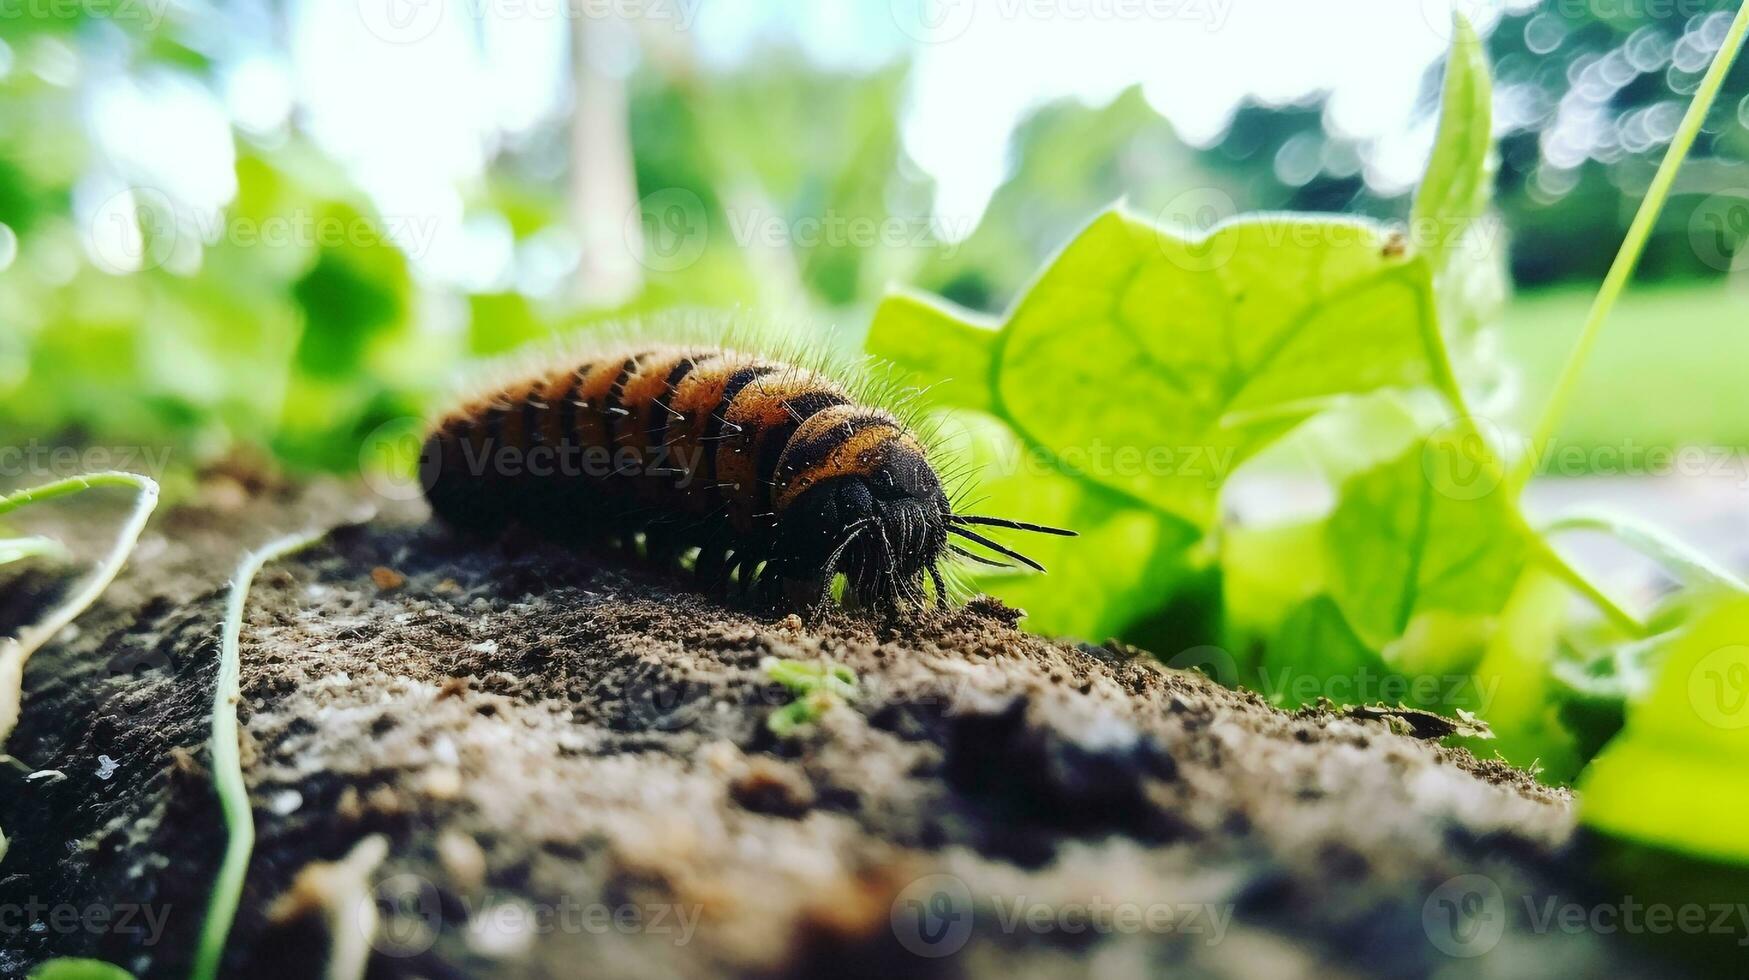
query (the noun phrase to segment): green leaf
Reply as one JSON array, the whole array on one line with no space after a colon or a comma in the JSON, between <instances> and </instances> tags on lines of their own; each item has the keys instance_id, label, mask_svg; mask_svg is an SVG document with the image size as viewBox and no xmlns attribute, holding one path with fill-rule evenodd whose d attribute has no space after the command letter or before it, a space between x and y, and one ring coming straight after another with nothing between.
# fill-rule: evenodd
<instances>
[{"instance_id":1,"label":"green leaf","mask_svg":"<svg viewBox=\"0 0 1749 980\"><path fill-rule=\"evenodd\" d=\"M932 405L990 411L992 407L990 376L996 333L991 324L983 323L978 315L942 301L911 292L897 292L884 297L876 312L865 344L868 352L894 365L905 382L927 388Z\"/></svg>"},{"instance_id":2,"label":"green leaf","mask_svg":"<svg viewBox=\"0 0 1749 980\"><path fill-rule=\"evenodd\" d=\"M1594 760L1580 783L1581 819L1601 831L1709 859L1749 864L1749 837L1742 834L1743 814L1749 811L1749 781L1742 776L1749 763L1749 600L1734 598L1705 613L1672 647L1648 701L1631 709L1625 730Z\"/></svg>"},{"instance_id":3,"label":"green leaf","mask_svg":"<svg viewBox=\"0 0 1749 980\"><path fill-rule=\"evenodd\" d=\"M1201 238L1187 238L1114 210L1097 219L1051 264L1011 314L1001 335L994 368L997 407L1029 442L1051 453L1064 471L1205 527L1213 522L1217 492L1232 468L1332 396L1421 383L1429 377L1420 326L1431 314L1431 286L1424 263L1401 256L1383 226L1341 219L1271 216L1234 221Z\"/></svg>"},{"instance_id":4,"label":"green leaf","mask_svg":"<svg viewBox=\"0 0 1749 980\"><path fill-rule=\"evenodd\" d=\"M1471 435L1441 429L1392 460L1358 474L1343 484L1324 536L1332 595L1362 640L1378 650L1405 634L1418 616L1433 613L1488 617L1500 611L1526 563L1527 551L1514 502L1497 482L1478 472Z\"/></svg>"},{"instance_id":5,"label":"green leaf","mask_svg":"<svg viewBox=\"0 0 1749 980\"><path fill-rule=\"evenodd\" d=\"M1508 761L1521 766L1537 766L1542 779L1563 785L1575 776L1583 760L1573 737L1562 720L1551 672L1571 597L1564 585L1548 571L1532 566L1520 578L1499 617L1499 628L1489 637L1484 655L1474 672L1481 699L1474 707L1486 716L1497 739L1491 748Z\"/></svg>"},{"instance_id":6,"label":"green leaf","mask_svg":"<svg viewBox=\"0 0 1749 980\"><path fill-rule=\"evenodd\" d=\"M296 363L304 373L321 378L348 378L361 370L366 356L379 336L400 328L406 321L412 283L405 255L391 243L380 225L349 205L331 204L318 218L317 230L340 235L323 241L313 267L293 285L292 295L305 314L305 329L296 353Z\"/></svg>"},{"instance_id":7,"label":"green leaf","mask_svg":"<svg viewBox=\"0 0 1749 980\"><path fill-rule=\"evenodd\" d=\"M1268 640L1259 667L1262 690L1273 702L1286 708L1315 703L1323 697L1342 704L1377 698L1389 671L1380 656L1358 639L1333 601L1326 595L1318 595L1298 605L1284 617L1277 632Z\"/></svg>"},{"instance_id":8,"label":"green leaf","mask_svg":"<svg viewBox=\"0 0 1749 980\"><path fill-rule=\"evenodd\" d=\"M133 975L120 967L100 960L76 958L57 958L45 962L28 974L29 980L133 980Z\"/></svg>"},{"instance_id":9,"label":"green leaf","mask_svg":"<svg viewBox=\"0 0 1749 980\"><path fill-rule=\"evenodd\" d=\"M1488 162L1491 148L1491 84L1484 47L1470 23L1461 13L1453 11L1453 43L1448 55L1441 97L1441 114L1432 154L1413 201L1411 219L1418 245L1437 271L1443 271L1456 238L1469 222L1484 215L1491 197L1492 169Z\"/></svg>"},{"instance_id":10,"label":"green leaf","mask_svg":"<svg viewBox=\"0 0 1749 980\"><path fill-rule=\"evenodd\" d=\"M1465 17L1453 12L1453 43L1447 57L1438 130L1427 170L1412 205L1409 236L1417 251L1426 256L1433 272L1442 335L1457 374L1479 396L1492 398L1495 391L1510 391L1508 366L1498 358L1492 330L1503 318L1509 285L1503 229L1498 219L1488 215L1494 179L1491 132L1491 83L1484 46Z\"/></svg>"}]
</instances>

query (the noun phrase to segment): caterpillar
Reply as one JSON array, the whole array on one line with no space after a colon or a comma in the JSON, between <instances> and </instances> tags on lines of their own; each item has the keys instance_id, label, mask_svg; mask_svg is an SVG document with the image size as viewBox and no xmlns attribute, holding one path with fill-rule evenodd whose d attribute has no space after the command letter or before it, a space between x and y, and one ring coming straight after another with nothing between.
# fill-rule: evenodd
<instances>
[{"instance_id":1,"label":"caterpillar","mask_svg":"<svg viewBox=\"0 0 1749 980\"><path fill-rule=\"evenodd\" d=\"M491 535L516 522L541 533L634 546L640 539L647 558L679 570L689 556L696 585L708 592L754 591L768 602L816 614L828 603L836 576L845 578L845 594L868 608L895 612L904 605L926 605L925 576L932 583L938 607L949 600L941 564L951 556L985 565L1013 567L1005 558L1043 572L1040 563L979 533L979 526L1070 536L1069 529L956 512L920 438L895 413L860 401L826 374L783 361L721 348L650 345L586 356L470 399L435 422L421 447L421 476L431 510L452 527ZM961 542L986 548L1000 559L969 550Z\"/></svg>"}]
</instances>

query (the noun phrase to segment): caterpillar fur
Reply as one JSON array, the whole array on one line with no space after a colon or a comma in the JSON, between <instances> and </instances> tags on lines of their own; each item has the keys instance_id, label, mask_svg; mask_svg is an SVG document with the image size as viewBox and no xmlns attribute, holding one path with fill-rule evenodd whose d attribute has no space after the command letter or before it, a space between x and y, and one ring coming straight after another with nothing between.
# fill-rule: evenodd
<instances>
[{"instance_id":1,"label":"caterpillar fur","mask_svg":"<svg viewBox=\"0 0 1749 980\"><path fill-rule=\"evenodd\" d=\"M436 421L422 446L421 465L427 500L437 515L453 527L491 535L516 522L539 532L561 528L565 538L611 542L641 540L648 559L678 569L689 556L697 585L707 592L754 591L769 603L815 614L829 602L834 580L843 575L846 595L865 607L890 612L927 603L927 579L940 606L949 599L941 567L950 557L1007 568L1009 559L1043 572L1039 563L977 531L980 526L1072 536L1066 529L956 511L923 442L898 413L866 403L823 370L721 347L647 343L586 353L468 400Z\"/></svg>"}]
</instances>

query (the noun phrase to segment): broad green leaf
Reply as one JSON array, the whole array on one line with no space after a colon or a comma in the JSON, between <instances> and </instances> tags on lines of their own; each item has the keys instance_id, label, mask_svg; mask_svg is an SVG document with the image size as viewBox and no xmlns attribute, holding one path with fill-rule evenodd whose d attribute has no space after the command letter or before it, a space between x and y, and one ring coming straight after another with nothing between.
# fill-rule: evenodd
<instances>
[{"instance_id":1,"label":"broad green leaf","mask_svg":"<svg viewBox=\"0 0 1749 980\"><path fill-rule=\"evenodd\" d=\"M1704 614L1672 647L1648 701L1630 709L1626 728L1592 763L1580 783L1581 818L1604 832L1705 858L1749 865L1749 837L1743 833L1743 814L1749 811L1749 781L1742 775L1749 766L1749 600L1735 598Z\"/></svg>"},{"instance_id":2,"label":"broad green leaf","mask_svg":"<svg viewBox=\"0 0 1749 980\"><path fill-rule=\"evenodd\" d=\"M981 323L977 314L954 307L944 301L909 292L896 292L885 297L876 311L865 346L868 352L892 364L902 374L901 380L927 389L932 405L990 411L992 404L990 376L996 333L992 325Z\"/></svg>"},{"instance_id":3,"label":"broad green leaf","mask_svg":"<svg viewBox=\"0 0 1749 980\"><path fill-rule=\"evenodd\" d=\"M994 371L998 408L1031 442L1053 453L1065 471L1206 527L1213 521L1216 493L1233 467L1297 421L1293 406L1311 408L1329 397L1420 383L1429 376L1421 330L1431 312L1431 287L1424 263L1401 255L1383 226L1339 219L1269 216L1232 222L1201 238L1185 238L1115 210L1099 218L1054 261L1013 311L1000 338ZM1248 427L1244 419L1259 416L1275 418L1275 423Z\"/></svg>"},{"instance_id":4,"label":"broad green leaf","mask_svg":"<svg viewBox=\"0 0 1749 980\"><path fill-rule=\"evenodd\" d=\"M1440 430L1389 462L1356 475L1344 484L1326 529L1325 546L1333 598L1364 641L1378 650L1405 634L1417 617L1432 613L1459 616L1490 616L1500 611L1526 562L1527 550L1515 503L1498 483L1496 471L1480 470L1470 436Z\"/></svg>"},{"instance_id":5,"label":"broad green leaf","mask_svg":"<svg viewBox=\"0 0 1749 980\"><path fill-rule=\"evenodd\" d=\"M1321 518L1262 526L1241 525L1221 530L1221 564L1223 571L1223 602L1228 622L1238 629L1267 634L1278 628L1293 608L1322 593L1326 587L1323 540L1325 523Z\"/></svg>"},{"instance_id":6,"label":"broad green leaf","mask_svg":"<svg viewBox=\"0 0 1749 980\"><path fill-rule=\"evenodd\" d=\"M1298 605L1282 619L1279 629L1268 640L1259 668L1259 685L1263 694L1279 706L1295 707L1326 698L1339 703L1357 703L1380 700L1389 670L1381 658L1358 639L1335 604L1325 595L1318 595Z\"/></svg>"}]
</instances>

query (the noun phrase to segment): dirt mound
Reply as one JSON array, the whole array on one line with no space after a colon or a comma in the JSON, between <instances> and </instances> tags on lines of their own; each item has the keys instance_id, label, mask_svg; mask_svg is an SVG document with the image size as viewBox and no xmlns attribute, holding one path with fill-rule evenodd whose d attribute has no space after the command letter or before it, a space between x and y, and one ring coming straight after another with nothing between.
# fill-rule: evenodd
<instances>
[{"instance_id":1,"label":"dirt mound","mask_svg":"<svg viewBox=\"0 0 1749 980\"><path fill-rule=\"evenodd\" d=\"M234 972L318 976L324 959L369 957L369 976L912 975L1158 975L1174 968L1215 975L1602 974L1624 966L1605 936L1535 929L1517 906L1561 894L1573 825L1570 800L1510 768L1396 733L1385 722L1280 712L1256 697L1112 648L1051 643L1015 630L1013 612L992 601L883 624L836 613L808 629L685 593L666 580L527 540L485 546L459 541L407 512L340 529L314 549L264 571L252 594L242 643L244 758L260 834L227 964ZM0 775L0 825L13 843L0 869L0 908L107 908L105 924L15 915L0 923L0 975L14 976L48 955L101 955L151 978L185 972L223 841L205 750L225 582L241 550L291 528L340 523L351 505L334 489L162 515L117 588L31 663L13 755L62 776ZM858 673L862 693L795 738L773 736L765 719L792 699L760 666L763 658L832 659ZM22 620L55 593L56 576L38 572L0 585L0 615Z\"/></svg>"}]
</instances>

